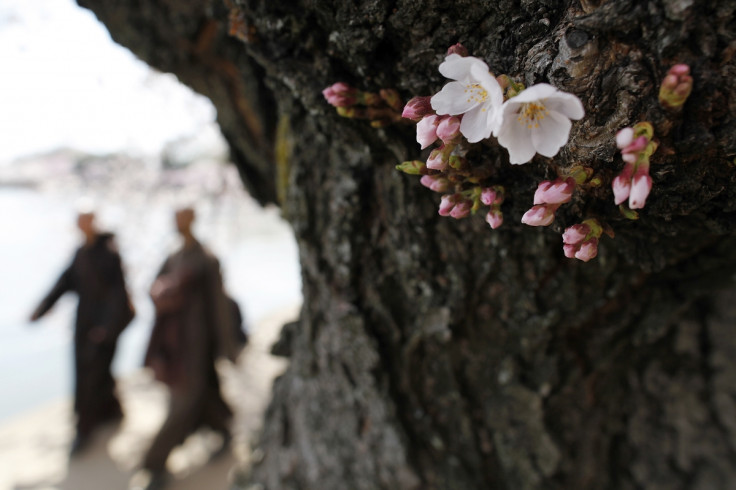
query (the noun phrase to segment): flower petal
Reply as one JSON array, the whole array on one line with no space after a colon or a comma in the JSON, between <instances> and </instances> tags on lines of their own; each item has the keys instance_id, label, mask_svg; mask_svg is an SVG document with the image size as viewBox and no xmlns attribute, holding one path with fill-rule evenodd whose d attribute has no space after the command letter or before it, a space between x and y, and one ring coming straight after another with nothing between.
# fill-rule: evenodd
<instances>
[{"instance_id":1,"label":"flower petal","mask_svg":"<svg viewBox=\"0 0 736 490\"><path fill-rule=\"evenodd\" d=\"M431 103L432 107L439 115L457 115L465 113L478 105L477 101L468 97L465 84L458 82L450 82L444 86L440 92L431 97Z\"/></svg>"},{"instance_id":2,"label":"flower petal","mask_svg":"<svg viewBox=\"0 0 736 490\"><path fill-rule=\"evenodd\" d=\"M528 162L533 158L535 151L531 139L530 131L523 124L519 124L515 117L506 117L506 113L504 113L505 121L498 133L497 138L499 143L508 150L511 164L523 164Z\"/></svg>"},{"instance_id":3,"label":"flower petal","mask_svg":"<svg viewBox=\"0 0 736 490\"><path fill-rule=\"evenodd\" d=\"M500 107L503 103L503 91L500 85L494 76L488 71L488 67L484 64L481 66L477 64L472 66L470 70L471 80L475 81L481 85L486 91L488 95L488 100L487 102Z\"/></svg>"},{"instance_id":4,"label":"flower petal","mask_svg":"<svg viewBox=\"0 0 736 490\"><path fill-rule=\"evenodd\" d=\"M471 56L463 57L457 54L451 54L446 57L444 62L440 64L439 69L440 73L447 78L455 80L465 80L470 76L470 72L473 66L477 66L485 69L486 73L489 71L487 65L481 60Z\"/></svg>"},{"instance_id":5,"label":"flower petal","mask_svg":"<svg viewBox=\"0 0 736 490\"><path fill-rule=\"evenodd\" d=\"M544 83L540 83L527 88L514 97L508 100L518 104L536 101L540 101L554 95L559 92L554 86Z\"/></svg>"},{"instance_id":6,"label":"flower petal","mask_svg":"<svg viewBox=\"0 0 736 490\"><path fill-rule=\"evenodd\" d=\"M492 134L493 126L489 125L488 110L485 104L480 105L464 114L460 126L460 131L470 143L475 143L487 138Z\"/></svg>"},{"instance_id":7,"label":"flower petal","mask_svg":"<svg viewBox=\"0 0 736 490\"><path fill-rule=\"evenodd\" d=\"M438 123L438 116L434 115L426 116L416 124L416 139L422 149L423 149L432 144L438 138L436 131Z\"/></svg>"},{"instance_id":8,"label":"flower petal","mask_svg":"<svg viewBox=\"0 0 736 490\"><path fill-rule=\"evenodd\" d=\"M582 103L578 97L572 94L560 91L557 91L554 95L549 97L542 101L545 106L548 110L558 112L569 118L569 119L578 120L583 118L585 113Z\"/></svg>"},{"instance_id":9,"label":"flower petal","mask_svg":"<svg viewBox=\"0 0 736 490\"><path fill-rule=\"evenodd\" d=\"M628 199L630 194L631 188L631 180L623 175L619 175L613 179L612 186L613 191L614 195L614 201L617 206L622 203Z\"/></svg>"},{"instance_id":10,"label":"flower petal","mask_svg":"<svg viewBox=\"0 0 736 490\"><path fill-rule=\"evenodd\" d=\"M556 155L561 147L567 143L571 126L570 120L563 115L555 111L549 111L548 115L539 122L539 127L531 130L531 138L533 146L536 152L546 157L552 157Z\"/></svg>"}]
</instances>

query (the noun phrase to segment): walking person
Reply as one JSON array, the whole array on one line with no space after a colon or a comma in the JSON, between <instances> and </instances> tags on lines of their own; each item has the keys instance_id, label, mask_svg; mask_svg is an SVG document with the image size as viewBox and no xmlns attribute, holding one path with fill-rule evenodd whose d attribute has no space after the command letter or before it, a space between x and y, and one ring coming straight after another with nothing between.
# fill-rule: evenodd
<instances>
[{"instance_id":1,"label":"walking person","mask_svg":"<svg viewBox=\"0 0 736 490\"><path fill-rule=\"evenodd\" d=\"M176 227L183 240L181 248L167 258L150 289L156 312L156 317L145 359L145 365L152 369L156 379L166 384L170 393L168 415L145 456L142 467L150 474L147 490L163 488L167 478L165 467L169 453L189 435L201 427L208 427L223 435L223 449L228 446L231 438L229 428L232 412L222 397L215 362L219 356L235 361L243 341L237 339L236 315L231 301L224 291L218 259L196 240L192 232L192 226L195 216L193 208L185 208L176 212Z\"/></svg>"},{"instance_id":2,"label":"walking person","mask_svg":"<svg viewBox=\"0 0 736 490\"><path fill-rule=\"evenodd\" d=\"M122 419L123 414L115 389L115 381L110 370L119 335L130 322L135 314L126 289L121 259L116 247L113 234L97 231L94 212L80 212L77 218L77 225L83 236L83 243L76 251L70 264L61 275L51 290L34 311L30 321L36 321L52 308L58 299L66 292L75 292L78 297L74 336L74 410L76 417L76 435L71 446L71 456L79 453L87 444L94 429L106 422Z\"/></svg>"}]
</instances>

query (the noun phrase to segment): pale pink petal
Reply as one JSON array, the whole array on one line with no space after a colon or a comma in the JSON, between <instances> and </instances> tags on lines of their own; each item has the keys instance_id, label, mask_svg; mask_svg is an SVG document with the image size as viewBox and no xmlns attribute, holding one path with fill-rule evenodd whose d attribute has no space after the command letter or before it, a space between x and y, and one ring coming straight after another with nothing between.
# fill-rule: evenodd
<instances>
[{"instance_id":1,"label":"pale pink petal","mask_svg":"<svg viewBox=\"0 0 736 490\"><path fill-rule=\"evenodd\" d=\"M574 258L575 254L578 250L579 246L576 244L564 244L563 247L563 251L565 256L569 258Z\"/></svg>"},{"instance_id":2,"label":"pale pink petal","mask_svg":"<svg viewBox=\"0 0 736 490\"><path fill-rule=\"evenodd\" d=\"M437 136L445 143L449 142L456 138L460 133L460 126L461 122L459 118L454 116L450 116L441 118L436 131Z\"/></svg>"},{"instance_id":3,"label":"pale pink petal","mask_svg":"<svg viewBox=\"0 0 736 490\"><path fill-rule=\"evenodd\" d=\"M457 54L451 54L446 57L444 62L440 64L439 69L440 73L447 78L461 81L467 79L473 66L478 66L488 71L488 66L480 59L470 56L463 57Z\"/></svg>"},{"instance_id":4,"label":"pale pink petal","mask_svg":"<svg viewBox=\"0 0 736 490\"><path fill-rule=\"evenodd\" d=\"M490 206L495 201L497 194L493 188L482 188L480 199L483 204Z\"/></svg>"},{"instance_id":5,"label":"pale pink petal","mask_svg":"<svg viewBox=\"0 0 736 490\"><path fill-rule=\"evenodd\" d=\"M550 111L539 123L539 128L535 127L531 129L531 138L533 146L537 153L547 157L552 157L556 155L561 147L567 143L571 126L570 120L563 115L555 111Z\"/></svg>"},{"instance_id":6,"label":"pale pink petal","mask_svg":"<svg viewBox=\"0 0 736 490\"><path fill-rule=\"evenodd\" d=\"M440 147L440 149L436 149L431 152L426 164L427 169L439 170L446 170L448 162L445 159L442 151Z\"/></svg>"},{"instance_id":7,"label":"pale pink petal","mask_svg":"<svg viewBox=\"0 0 736 490\"><path fill-rule=\"evenodd\" d=\"M632 209L639 209L643 208L652 186L652 180L649 175L643 174L645 175L635 175L632 181L629 199L629 207Z\"/></svg>"},{"instance_id":8,"label":"pale pink petal","mask_svg":"<svg viewBox=\"0 0 736 490\"><path fill-rule=\"evenodd\" d=\"M423 149L430 145L437 140L437 136L436 131L438 122L438 116L434 115L430 115L423 118L416 124L416 139L422 149Z\"/></svg>"},{"instance_id":9,"label":"pale pink petal","mask_svg":"<svg viewBox=\"0 0 736 490\"><path fill-rule=\"evenodd\" d=\"M622 203L628 199L630 194L631 188L631 181L628 177L623 175L618 175L620 176L615 177L612 183L615 204L618 205Z\"/></svg>"},{"instance_id":10,"label":"pale pink petal","mask_svg":"<svg viewBox=\"0 0 736 490\"><path fill-rule=\"evenodd\" d=\"M586 262L597 256L598 238L593 238L588 241L583 243L575 254L575 258Z\"/></svg>"},{"instance_id":11,"label":"pale pink petal","mask_svg":"<svg viewBox=\"0 0 736 490\"><path fill-rule=\"evenodd\" d=\"M503 213L499 210L495 209L490 211L486 216L486 221L492 229L496 229L502 225L503 221Z\"/></svg>"},{"instance_id":12,"label":"pale pink petal","mask_svg":"<svg viewBox=\"0 0 736 490\"><path fill-rule=\"evenodd\" d=\"M576 185L574 179L570 178L565 179L559 178L552 182L546 181L540 183L534 197L534 204L560 204L569 202Z\"/></svg>"},{"instance_id":13,"label":"pale pink petal","mask_svg":"<svg viewBox=\"0 0 736 490\"><path fill-rule=\"evenodd\" d=\"M450 216L456 219L460 219L465 217L469 215L472 207L472 204L468 201L462 201L457 203L454 208L449 212Z\"/></svg>"},{"instance_id":14,"label":"pale pink petal","mask_svg":"<svg viewBox=\"0 0 736 490\"><path fill-rule=\"evenodd\" d=\"M636 153L623 153L622 156L622 160L627 163L632 164L636 163L638 157Z\"/></svg>"},{"instance_id":15,"label":"pale pink petal","mask_svg":"<svg viewBox=\"0 0 736 490\"><path fill-rule=\"evenodd\" d=\"M636 138L628 145L622 149L622 153L636 153L640 152L646 148L649 143L648 137L642 135Z\"/></svg>"},{"instance_id":16,"label":"pale pink petal","mask_svg":"<svg viewBox=\"0 0 736 490\"><path fill-rule=\"evenodd\" d=\"M474 143L490 137L493 128L488 125L487 109L483 106L479 105L464 114L460 126L460 131L470 143Z\"/></svg>"},{"instance_id":17,"label":"pale pink petal","mask_svg":"<svg viewBox=\"0 0 736 490\"><path fill-rule=\"evenodd\" d=\"M439 207L439 211L438 211L441 216L449 216L451 210L454 208L455 204L453 195L448 194L441 197L441 202Z\"/></svg>"},{"instance_id":18,"label":"pale pink petal","mask_svg":"<svg viewBox=\"0 0 736 490\"><path fill-rule=\"evenodd\" d=\"M540 83L527 88L511 99L508 100L518 104L539 101L548 98L559 91L554 86L544 83Z\"/></svg>"},{"instance_id":19,"label":"pale pink petal","mask_svg":"<svg viewBox=\"0 0 736 490\"><path fill-rule=\"evenodd\" d=\"M431 107L440 115L457 115L462 114L479 105L475 99L468 97L467 88L465 84L458 82L450 82L444 86L440 92L431 97Z\"/></svg>"},{"instance_id":20,"label":"pale pink petal","mask_svg":"<svg viewBox=\"0 0 736 490\"><path fill-rule=\"evenodd\" d=\"M584 118L585 112L582 103L578 97L572 94L564 92L558 90L556 93L541 101L548 110L558 112L569 119L578 120Z\"/></svg>"},{"instance_id":21,"label":"pale pink petal","mask_svg":"<svg viewBox=\"0 0 736 490\"><path fill-rule=\"evenodd\" d=\"M582 242L590 231L590 229L587 225L583 224L576 224L566 229L562 236L563 240L563 243L568 244L574 245Z\"/></svg>"},{"instance_id":22,"label":"pale pink petal","mask_svg":"<svg viewBox=\"0 0 736 490\"><path fill-rule=\"evenodd\" d=\"M486 90L488 98L487 103L499 108L503 103L503 91L500 85L496 79L488 70L487 66L475 65L471 67L471 80L475 81L479 84Z\"/></svg>"},{"instance_id":23,"label":"pale pink petal","mask_svg":"<svg viewBox=\"0 0 736 490\"><path fill-rule=\"evenodd\" d=\"M538 184L538 188L536 189L533 201L533 205L543 204L546 202L544 198L547 191L552 185L552 181L543 181Z\"/></svg>"},{"instance_id":24,"label":"pale pink petal","mask_svg":"<svg viewBox=\"0 0 736 490\"><path fill-rule=\"evenodd\" d=\"M529 162L534 156L535 150L532 144L530 132L525 125L517 122L515 115L513 121L502 124L501 128L497 137L499 144L508 150L511 164L523 164Z\"/></svg>"},{"instance_id":25,"label":"pale pink petal","mask_svg":"<svg viewBox=\"0 0 736 490\"><path fill-rule=\"evenodd\" d=\"M616 144L618 149L623 149L630 145L633 141L634 137L634 131L632 127L627 127L618 131L616 135Z\"/></svg>"},{"instance_id":26,"label":"pale pink petal","mask_svg":"<svg viewBox=\"0 0 736 490\"><path fill-rule=\"evenodd\" d=\"M553 222L555 217L554 210L552 210L543 205L538 206L534 206L523 215L521 222L530 226L547 226Z\"/></svg>"},{"instance_id":27,"label":"pale pink petal","mask_svg":"<svg viewBox=\"0 0 736 490\"><path fill-rule=\"evenodd\" d=\"M690 69L689 65L685 64L676 64L669 69L668 72L669 73L679 76L689 75L690 71Z\"/></svg>"}]
</instances>

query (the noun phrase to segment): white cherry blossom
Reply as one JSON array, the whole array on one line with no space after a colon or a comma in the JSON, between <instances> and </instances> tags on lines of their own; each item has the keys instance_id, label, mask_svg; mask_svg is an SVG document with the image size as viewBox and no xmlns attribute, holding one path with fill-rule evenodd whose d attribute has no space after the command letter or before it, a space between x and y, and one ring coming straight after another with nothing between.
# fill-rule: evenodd
<instances>
[{"instance_id":1,"label":"white cherry blossom","mask_svg":"<svg viewBox=\"0 0 736 490\"><path fill-rule=\"evenodd\" d=\"M431 105L437 114L454 116L463 115L460 125L460 132L469 142L474 143L491 136L498 124L500 111L503 101L503 92L498 82L490 72L487 65L480 59L469 56L464 57L457 54L449 54L439 68L440 73L446 77L455 80L445 85L442 90L431 98Z\"/></svg>"},{"instance_id":2,"label":"white cherry blossom","mask_svg":"<svg viewBox=\"0 0 736 490\"><path fill-rule=\"evenodd\" d=\"M579 120L585 115L581 101L574 95L561 91L548 84L537 84L524 90L504 103L501 112L501 122L494 134L500 144L509 150L511 164L521 164L529 162L536 153L552 158L568 140L571 126L570 119Z\"/></svg>"}]
</instances>

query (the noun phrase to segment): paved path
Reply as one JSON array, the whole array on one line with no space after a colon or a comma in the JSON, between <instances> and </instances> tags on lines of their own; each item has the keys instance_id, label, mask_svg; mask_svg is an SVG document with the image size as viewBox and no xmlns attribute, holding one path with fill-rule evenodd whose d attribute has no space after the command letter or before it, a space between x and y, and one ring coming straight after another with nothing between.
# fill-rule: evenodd
<instances>
[{"instance_id":1,"label":"paved path","mask_svg":"<svg viewBox=\"0 0 736 490\"><path fill-rule=\"evenodd\" d=\"M126 417L120 426L101 429L95 436L89 448L70 461L67 457L69 444L73 435L70 400L58 401L13 419L0 426L0 490L126 490L143 453L164 418L167 392L163 386L153 381L149 373L141 370L118 382ZM273 314L255 328L249 344L236 366L224 362L218 367L222 376L225 395L236 413L233 430L234 442L230 452L210 461L211 456L219 446L218 435L204 431L194 434L169 457L168 466L174 477L170 490L228 490L233 470L237 465L248 465L249 445L261 425L263 413L269 400L272 381L286 367L286 361L269 355L270 346L276 340L281 324L296 318L299 308L293 307Z\"/></svg>"}]
</instances>

